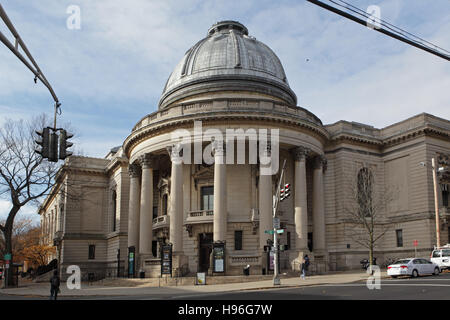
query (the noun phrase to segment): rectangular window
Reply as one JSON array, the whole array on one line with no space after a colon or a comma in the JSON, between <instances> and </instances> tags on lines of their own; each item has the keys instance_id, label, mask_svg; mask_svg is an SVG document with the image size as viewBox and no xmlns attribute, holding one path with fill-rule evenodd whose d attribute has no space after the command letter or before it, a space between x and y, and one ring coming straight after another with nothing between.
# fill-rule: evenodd
<instances>
[{"instance_id":1,"label":"rectangular window","mask_svg":"<svg viewBox=\"0 0 450 320\"><path fill-rule=\"evenodd\" d=\"M116 231L117 209L117 196L116 191L113 191L112 194L112 214L113 212L112 221L112 231Z\"/></svg>"},{"instance_id":2,"label":"rectangular window","mask_svg":"<svg viewBox=\"0 0 450 320\"><path fill-rule=\"evenodd\" d=\"M242 244L243 232L241 230L237 230L236 232L235 230L235 250L242 250Z\"/></svg>"},{"instance_id":3,"label":"rectangular window","mask_svg":"<svg viewBox=\"0 0 450 320\"><path fill-rule=\"evenodd\" d=\"M446 243L450 243L450 227L448 227L448 242Z\"/></svg>"},{"instance_id":4,"label":"rectangular window","mask_svg":"<svg viewBox=\"0 0 450 320\"><path fill-rule=\"evenodd\" d=\"M214 198L213 200L214 194L214 187L212 186L206 186L201 188L201 210L213 210Z\"/></svg>"},{"instance_id":5,"label":"rectangular window","mask_svg":"<svg viewBox=\"0 0 450 320\"><path fill-rule=\"evenodd\" d=\"M157 241L152 241L152 253L154 257L157 257Z\"/></svg>"},{"instance_id":6,"label":"rectangular window","mask_svg":"<svg viewBox=\"0 0 450 320\"><path fill-rule=\"evenodd\" d=\"M396 235L397 247L403 247L403 238L402 229L398 229L397 231L396 229Z\"/></svg>"},{"instance_id":7,"label":"rectangular window","mask_svg":"<svg viewBox=\"0 0 450 320\"><path fill-rule=\"evenodd\" d=\"M89 259L95 259L95 245L89 245Z\"/></svg>"},{"instance_id":8,"label":"rectangular window","mask_svg":"<svg viewBox=\"0 0 450 320\"><path fill-rule=\"evenodd\" d=\"M448 207L449 205L449 191L447 190L442 190L442 202L444 207Z\"/></svg>"},{"instance_id":9,"label":"rectangular window","mask_svg":"<svg viewBox=\"0 0 450 320\"><path fill-rule=\"evenodd\" d=\"M313 250L313 234L312 232L308 232L308 248L311 253Z\"/></svg>"},{"instance_id":10,"label":"rectangular window","mask_svg":"<svg viewBox=\"0 0 450 320\"><path fill-rule=\"evenodd\" d=\"M157 218L158 214L158 207L156 206L153 207L153 211L152 215L153 219Z\"/></svg>"}]
</instances>

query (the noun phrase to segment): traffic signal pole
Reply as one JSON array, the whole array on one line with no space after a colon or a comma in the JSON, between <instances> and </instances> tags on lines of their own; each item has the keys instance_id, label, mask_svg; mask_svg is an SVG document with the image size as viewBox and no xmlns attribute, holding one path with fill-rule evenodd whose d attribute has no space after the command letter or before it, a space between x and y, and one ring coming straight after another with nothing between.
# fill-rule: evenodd
<instances>
[{"instance_id":1,"label":"traffic signal pole","mask_svg":"<svg viewBox=\"0 0 450 320\"><path fill-rule=\"evenodd\" d=\"M274 241L274 270L273 285L280 285L279 271L278 264L278 254L279 250L278 245L278 229L275 225L273 229ZM278 205L280 201L280 196L281 184L283 177L285 169L286 163L286 158L283 163L282 169L279 180L275 195L273 198L273 218L276 218L278 207Z\"/></svg>"},{"instance_id":2,"label":"traffic signal pole","mask_svg":"<svg viewBox=\"0 0 450 320\"><path fill-rule=\"evenodd\" d=\"M0 31L0 41L24 64L35 76L34 80L36 83L38 79L46 86L53 98L54 102L54 115L53 128L49 128L54 131L50 134L49 143L50 157L43 156L43 158L47 158L53 162L57 162L57 153L58 135L55 133L58 131L56 122L58 113L60 115L60 108L61 104L53 89L36 62L18 33L13 24L7 15L1 4L0 5L0 17L8 28L14 38L14 44L10 42L6 36ZM24 52L25 56L18 50L20 49ZM46 152L37 152L42 155ZM46 144L46 143L43 138L43 143ZM41 135L43 134L37 133Z\"/></svg>"}]
</instances>

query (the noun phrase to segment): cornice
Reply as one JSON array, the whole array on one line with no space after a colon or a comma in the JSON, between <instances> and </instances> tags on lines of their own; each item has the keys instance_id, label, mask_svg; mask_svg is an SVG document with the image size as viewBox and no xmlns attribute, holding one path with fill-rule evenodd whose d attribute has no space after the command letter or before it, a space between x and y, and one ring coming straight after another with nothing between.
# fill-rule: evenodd
<instances>
[{"instance_id":1,"label":"cornice","mask_svg":"<svg viewBox=\"0 0 450 320\"><path fill-rule=\"evenodd\" d=\"M369 145L377 146L383 148L394 146L419 137L426 136L433 136L446 138L450 138L450 131L435 126L427 125L411 129L385 138L379 138L355 134L350 133L346 132L339 133L329 139L329 143L338 144L343 142L358 143Z\"/></svg>"},{"instance_id":2,"label":"cornice","mask_svg":"<svg viewBox=\"0 0 450 320\"><path fill-rule=\"evenodd\" d=\"M261 110L257 112L251 113L247 110L243 111L234 110L230 112L222 111L218 111L204 112L196 114L190 114L166 119L135 130L131 135L127 137L123 145L125 154L130 157L131 151L138 143L152 137L171 130L172 128L193 127L194 120L200 120L206 123L217 123L223 122L228 124L232 121L236 121L261 122L269 122L275 124L282 124L292 128L304 128L317 136L323 143L329 139L329 134L323 127L306 119L298 118L291 115L273 111L265 112Z\"/></svg>"}]
</instances>

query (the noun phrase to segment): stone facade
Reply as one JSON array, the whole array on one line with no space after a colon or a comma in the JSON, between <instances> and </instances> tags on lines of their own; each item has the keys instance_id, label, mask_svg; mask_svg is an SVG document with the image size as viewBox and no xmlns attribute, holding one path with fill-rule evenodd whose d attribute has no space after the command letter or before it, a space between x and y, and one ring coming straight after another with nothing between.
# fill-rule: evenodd
<instances>
[{"instance_id":1,"label":"stone facade","mask_svg":"<svg viewBox=\"0 0 450 320\"><path fill-rule=\"evenodd\" d=\"M350 190L361 168L368 168L373 176L374 195L393 194L392 199L381 211L380 226L388 228L385 234L377 243L374 254L379 261L414 255L413 239L419 241L418 252L427 257L435 242L434 206L432 173L429 169L431 158L440 153L450 153L450 121L424 113L382 129L347 121L325 125L311 112L295 105L296 97L289 87L280 62L269 48L249 36L246 28L232 20L213 25L206 38L190 49L172 74L162 95L159 109L140 120L121 146L114 149L103 159L72 156L66 161L59 174L53 191L40 208L43 242L55 244L62 269L73 264L80 266L84 277L104 278L127 274L127 249L134 246L136 254L136 275L143 270L146 276L160 276L160 246L169 241L173 246L173 274L179 276L205 271L211 273L210 254L212 241L224 241L226 245L226 275L242 274L243 266L252 265L251 274L267 273L267 257L264 248L271 236L264 231L272 228L272 199L280 171L272 175L263 174L263 162L248 163L253 151L251 138L245 139L245 164L225 163L228 149L211 139L210 128L225 133L227 129L242 130L247 133L264 129L279 129L279 167L286 161L284 182L292 184L292 195L281 203L277 214L285 231L279 240L289 248L281 254L280 264L283 271L297 270L304 254L311 255L313 272L358 268L360 259L367 258L367 249L354 240L355 227L347 218L346 209L351 197ZM186 158L186 143L181 150L171 134L177 129L183 129L191 135L190 148L212 151L214 163L195 163L195 155ZM448 240L448 192L440 196L442 240ZM202 128L201 141L195 127L196 121L201 121ZM233 142L235 152L239 146ZM219 55L217 59L204 60ZM403 243L398 243L399 233Z\"/></svg>"}]
</instances>

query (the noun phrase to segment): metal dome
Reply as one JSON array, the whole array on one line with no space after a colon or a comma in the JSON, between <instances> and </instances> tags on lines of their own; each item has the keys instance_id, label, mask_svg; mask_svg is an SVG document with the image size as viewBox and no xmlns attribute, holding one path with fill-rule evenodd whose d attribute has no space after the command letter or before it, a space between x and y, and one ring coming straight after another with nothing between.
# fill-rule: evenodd
<instances>
[{"instance_id":1,"label":"metal dome","mask_svg":"<svg viewBox=\"0 0 450 320\"><path fill-rule=\"evenodd\" d=\"M207 37L201 40L186 52L183 58L178 64L167 81L159 103L159 108L163 108L180 99L205 92L235 90L256 91L280 98L290 105L296 105L296 96L290 88L282 65L279 59L268 46L248 35L247 27L236 21L223 21L215 24L208 30Z\"/></svg>"}]
</instances>

